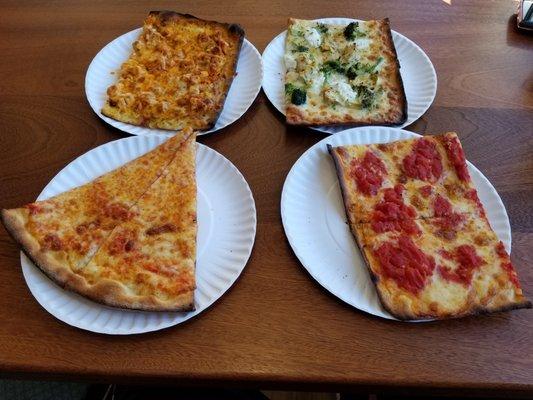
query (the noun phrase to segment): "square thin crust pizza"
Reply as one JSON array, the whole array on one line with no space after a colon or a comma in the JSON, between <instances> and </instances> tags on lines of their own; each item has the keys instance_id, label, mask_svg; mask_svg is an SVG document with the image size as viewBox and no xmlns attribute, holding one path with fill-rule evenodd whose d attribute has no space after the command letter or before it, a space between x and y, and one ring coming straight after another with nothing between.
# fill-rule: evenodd
<instances>
[{"instance_id":1,"label":"square thin crust pizza","mask_svg":"<svg viewBox=\"0 0 533 400\"><path fill-rule=\"evenodd\" d=\"M405 122L407 115L407 102L400 73L400 67L392 38L388 19L359 22L353 22L348 25L335 25L306 20L291 19L288 27L284 60L286 68L285 83L286 118L288 124L301 125L399 125Z\"/></svg>"},{"instance_id":2,"label":"square thin crust pizza","mask_svg":"<svg viewBox=\"0 0 533 400\"><path fill-rule=\"evenodd\" d=\"M107 89L108 98L102 110L103 114L119 121L151 128L178 130L188 126L197 130L207 130L214 126L222 109L235 74L238 59L245 32L237 25L202 20L187 14L181 14L170 11L151 11L145 21L140 36L133 44L133 51L127 61L123 63L120 69L117 82Z\"/></svg>"},{"instance_id":3,"label":"square thin crust pizza","mask_svg":"<svg viewBox=\"0 0 533 400\"><path fill-rule=\"evenodd\" d=\"M396 318L404 320L452 318L475 314L531 307L531 303L524 296L516 273L504 246L490 226L485 211L469 174L462 147L455 132L441 135L381 144L329 147L329 151L335 162L349 224L366 263L382 304Z\"/></svg>"}]
</instances>

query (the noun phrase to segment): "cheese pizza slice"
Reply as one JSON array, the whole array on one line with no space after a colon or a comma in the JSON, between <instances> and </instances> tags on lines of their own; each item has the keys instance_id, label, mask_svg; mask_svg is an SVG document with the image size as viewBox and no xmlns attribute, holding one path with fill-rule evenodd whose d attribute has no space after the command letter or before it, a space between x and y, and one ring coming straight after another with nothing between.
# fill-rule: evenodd
<instances>
[{"instance_id":1,"label":"cheese pizza slice","mask_svg":"<svg viewBox=\"0 0 533 400\"><path fill-rule=\"evenodd\" d=\"M164 173L142 196L130 212L131 217L117 226L87 265L75 271L77 278L72 289L98 302L117 307L143 310L166 311L188 311L194 309L196 239L197 225L196 217L195 136L189 135Z\"/></svg>"},{"instance_id":2,"label":"cheese pizza slice","mask_svg":"<svg viewBox=\"0 0 533 400\"><path fill-rule=\"evenodd\" d=\"M386 219L423 218L436 216L447 211L440 208L444 200L453 204L455 212L484 215L484 211L479 200L476 189L469 175L463 149L455 133L450 132L442 135L378 144L358 145L333 147L328 144L328 149L334 160L345 204L351 223L371 222L379 208L379 218Z\"/></svg>"},{"instance_id":3,"label":"cheese pizza slice","mask_svg":"<svg viewBox=\"0 0 533 400\"><path fill-rule=\"evenodd\" d=\"M58 195L47 200L35 202L16 209L2 210L2 220L7 230L20 245L28 257L53 280L62 286L73 286L75 272L83 268L94 255L101 245L116 226L132 218L134 214L132 208L149 187L160 177L173 159L185 140L193 136L192 130L187 129L171 138L153 150L117 169L103 175L91 182Z\"/></svg>"},{"instance_id":4,"label":"cheese pizza slice","mask_svg":"<svg viewBox=\"0 0 533 400\"><path fill-rule=\"evenodd\" d=\"M286 117L289 124L302 125L348 124L353 125L400 125L407 119L407 102L400 73L400 67L393 41L388 19L356 22L345 25L338 25L290 18L288 27L286 40L284 61L286 69L285 86Z\"/></svg>"},{"instance_id":5,"label":"cheese pizza slice","mask_svg":"<svg viewBox=\"0 0 533 400\"><path fill-rule=\"evenodd\" d=\"M376 231L371 224L360 224L356 226L355 235L376 287L381 303L392 315L402 320L419 319L439 319L460 317L468 315L531 307L531 303L524 296L516 273L512 265L508 254L486 220L482 218L462 215L460 223L450 230L445 218L432 218L413 221L414 229L409 232L394 229ZM443 235L443 228L448 231Z\"/></svg>"},{"instance_id":6,"label":"cheese pizza slice","mask_svg":"<svg viewBox=\"0 0 533 400\"><path fill-rule=\"evenodd\" d=\"M205 130L213 127L222 109L235 74L239 55L244 37L244 31L237 25L202 20L190 15L167 11L151 11L145 21L140 36L133 44L133 51L127 61L120 68L117 82L107 89L107 100L102 110L103 114L119 121L153 128L177 130L187 126L197 130Z\"/></svg>"}]
</instances>

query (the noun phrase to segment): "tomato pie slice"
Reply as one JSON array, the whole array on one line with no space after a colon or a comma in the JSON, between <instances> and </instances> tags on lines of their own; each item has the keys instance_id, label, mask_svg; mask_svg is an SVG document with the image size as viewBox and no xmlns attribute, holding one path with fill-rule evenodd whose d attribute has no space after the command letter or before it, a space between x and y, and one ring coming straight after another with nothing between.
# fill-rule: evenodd
<instances>
[{"instance_id":1,"label":"tomato pie slice","mask_svg":"<svg viewBox=\"0 0 533 400\"><path fill-rule=\"evenodd\" d=\"M404 320L453 318L480 313L532 307L523 294L515 270L503 245L490 226L468 171L462 148L456 134L447 134L384 144L332 147L328 148L335 162L350 226L367 265L383 306L395 317Z\"/></svg>"}]
</instances>

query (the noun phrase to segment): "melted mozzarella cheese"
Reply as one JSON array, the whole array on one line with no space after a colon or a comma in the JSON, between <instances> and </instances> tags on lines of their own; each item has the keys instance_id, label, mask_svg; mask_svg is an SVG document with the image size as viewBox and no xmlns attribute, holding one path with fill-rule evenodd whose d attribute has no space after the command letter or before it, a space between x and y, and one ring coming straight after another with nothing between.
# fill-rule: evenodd
<instances>
[{"instance_id":1,"label":"melted mozzarella cheese","mask_svg":"<svg viewBox=\"0 0 533 400\"><path fill-rule=\"evenodd\" d=\"M304 76L304 79L309 88L308 90L314 94L318 94L321 92L325 79L324 74L318 71L311 71Z\"/></svg>"},{"instance_id":2,"label":"melted mozzarella cheese","mask_svg":"<svg viewBox=\"0 0 533 400\"><path fill-rule=\"evenodd\" d=\"M348 82L348 79L344 76L339 74L335 74L330 77L327 84L330 88L326 89L325 96L330 100L341 104L346 103L350 104L355 102L357 98L357 91L352 88Z\"/></svg>"},{"instance_id":3,"label":"melted mozzarella cheese","mask_svg":"<svg viewBox=\"0 0 533 400\"><path fill-rule=\"evenodd\" d=\"M284 56L284 62L287 70L296 68L297 64L296 60L292 54L293 53L286 53Z\"/></svg>"},{"instance_id":4,"label":"melted mozzarella cheese","mask_svg":"<svg viewBox=\"0 0 533 400\"><path fill-rule=\"evenodd\" d=\"M320 34L316 29L312 28L308 28L305 32L304 36L309 45L313 47L318 47L320 46L322 42L322 38Z\"/></svg>"},{"instance_id":5,"label":"melted mozzarella cheese","mask_svg":"<svg viewBox=\"0 0 533 400\"><path fill-rule=\"evenodd\" d=\"M354 40L357 47L357 49L366 49L370 46L371 40L368 38L358 38Z\"/></svg>"}]
</instances>

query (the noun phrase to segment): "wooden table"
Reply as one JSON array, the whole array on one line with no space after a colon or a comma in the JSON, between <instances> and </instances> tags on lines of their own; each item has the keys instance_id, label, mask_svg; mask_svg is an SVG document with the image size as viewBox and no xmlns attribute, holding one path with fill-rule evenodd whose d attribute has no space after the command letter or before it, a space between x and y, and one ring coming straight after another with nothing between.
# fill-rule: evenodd
<instances>
[{"instance_id":1,"label":"wooden table","mask_svg":"<svg viewBox=\"0 0 533 400\"><path fill-rule=\"evenodd\" d=\"M21 273L18 246L0 228L0 370L3 376L181 384L201 384L332 390L364 389L379 390L419 387L429 391L533 395L533 311L527 310L444 322L419 324L395 323L370 316L342 303L312 280L297 260L285 238L280 219L280 193L290 167L306 149L324 137L314 131L288 128L262 92L244 117L221 132L198 140L222 153L240 169L251 186L257 203L258 225L255 247L246 269L233 288L210 309L185 324L155 333L125 337L112 337L85 332L59 322L40 307L29 292ZM226 2L174 2L136 3L68 1L49 3L3 1L0 7L0 207L13 207L32 201L52 177L72 159L105 142L127 136L100 120L91 110L83 93L86 68L100 48L117 36L138 26L152 6L173 9L207 18L240 23L260 52L285 26L287 17L345 16L366 19L390 16L393 28L419 43L435 64L439 82L436 99L428 112L408 129L421 133L458 131L469 159L493 182L507 207L513 231L513 260L527 295L533 296L533 37L518 33L514 27L515 2L437 0L414 2L298 1L274 0L262 3L251 0L234 0Z\"/></svg>"}]
</instances>

